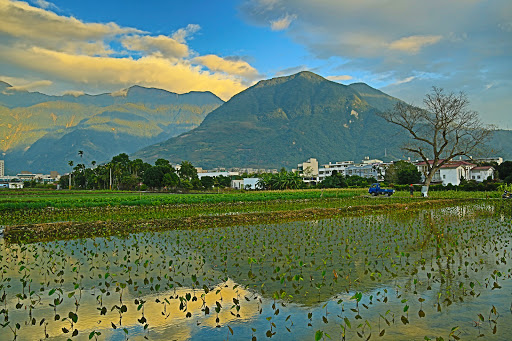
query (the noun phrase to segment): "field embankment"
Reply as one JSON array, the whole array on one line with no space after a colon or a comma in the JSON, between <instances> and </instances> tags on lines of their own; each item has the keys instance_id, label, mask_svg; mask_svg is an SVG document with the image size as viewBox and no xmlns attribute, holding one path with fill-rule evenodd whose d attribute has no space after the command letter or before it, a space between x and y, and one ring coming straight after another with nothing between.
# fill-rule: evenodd
<instances>
[{"instance_id":1,"label":"field embankment","mask_svg":"<svg viewBox=\"0 0 512 341\"><path fill-rule=\"evenodd\" d=\"M347 214L359 214L371 211L382 211L404 209L418 209L444 206L480 198L494 197L494 194L455 192L437 192L430 198L413 197L400 193L392 197L368 197L365 190L353 189L349 190L304 190L221 193L180 195L164 193L100 192L45 192L31 191L0 194L0 225L5 226L5 238L11 242L34 242L48 240L117 235L123 235L148 230L198 228L317 219Z\"/></svg>"}]
</instances>

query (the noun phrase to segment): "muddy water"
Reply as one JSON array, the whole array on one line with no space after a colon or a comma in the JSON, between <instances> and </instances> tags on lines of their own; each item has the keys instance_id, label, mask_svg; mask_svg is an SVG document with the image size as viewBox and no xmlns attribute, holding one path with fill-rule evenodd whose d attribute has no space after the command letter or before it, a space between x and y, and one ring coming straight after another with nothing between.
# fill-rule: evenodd
<instances>
[{"instance_id":1,"label":"muddy water","mask_svg":"<svg viewBox=\"0 0 512 341\"><path fill-rule=\"evenodd\" d=\"M504 340L512 333L512 288L510 278L512 223L510 212L490 205L465 205L436 210L391 212L387 214L279 224L135 234L126 239L101 238L22 245L0 244L1 285L0 320L5 324L0 339L36 340L41 339L113 340L138 339L164 340L209 339L250 339L311 340L320 332L334 339L361 339L423 340L427 337L474 339L481 335L486 339Z\"/></svg>"}]
</instances>

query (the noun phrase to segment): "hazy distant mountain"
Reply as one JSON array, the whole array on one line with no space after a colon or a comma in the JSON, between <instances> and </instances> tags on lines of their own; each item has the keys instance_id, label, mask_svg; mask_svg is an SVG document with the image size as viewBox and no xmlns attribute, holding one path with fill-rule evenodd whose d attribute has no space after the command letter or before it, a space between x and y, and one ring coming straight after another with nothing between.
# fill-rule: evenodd
<instances>
[{"instance_id":1,"label":"hazy distant mountain","mask_svg":"<svg viewBox=\"0 0 512 341\"><path fill-rule=\"evenodd\" d=\"M142 149L132 156L152 162L159 158L166 158L173 162L188 160L195 165L210 168L220 166L267 167L278 168L283 166L291 168L311 157L315 157L321 162L352 160L357 161L366 156L387 160L417 156L405 154L400 148L406 136L404 131L380 118L376 113L392 108L398 100L363 83L358 83L347 86L327 80L311 72L301 72L294 75L262 81L240 93L208 115L199 127L181 135ZM512 141L512 132L503 132L495 136L500 141L508 141L501 144L505 147Z\"/></svg>"},{"instance_id":2,"label":"hazy distant mountain","mask_svg":"<svg viewBox=\"0 0 512 341\"><path fill-rule=\"evenodd\" d=\"M6 168L13 172L24 170L36 172L47 172L51 170L67 171L69 160L88 163L94 160L98 162L108 160L113 156L122 152L131 153L145 146L162 141L198 126L207 114L222 104L222 100L210 92L192 92L185 94L176 94L164 90L134 86L119 93L95 95L78 95L50 96L35 92L9 90L10 85L0 81L0 149L6 162ZM78 150L84 150L83 160L78 157Z\"/></svg>"}]
</instances>

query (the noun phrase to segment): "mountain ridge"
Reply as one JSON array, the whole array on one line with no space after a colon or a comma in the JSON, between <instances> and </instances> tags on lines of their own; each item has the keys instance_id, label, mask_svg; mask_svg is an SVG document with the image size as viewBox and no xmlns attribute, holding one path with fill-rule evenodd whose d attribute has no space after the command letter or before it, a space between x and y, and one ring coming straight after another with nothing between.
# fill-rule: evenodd
<instances>
[{"instance_id":1,"label":"mountain ridge","mask_svg":"<svg viewBox=\"0 0 512 341\"><path fill-rule=\"evenodd\" d=\"M355 137L363 133L364 126L371 128L378 122L383 122L374 109L364 100L364 96L349 86L327 80L320 76L310 72L303 72L293 75L262 81L234 96L220 107L210 113L198 127L186 133L171 139L143 149L133 155L151 161L159 157L168 158L174 162L188 160L205 168L243 166L273 168L284 166L290 168L309 157L329 159L347 159L354 158L356 153L361 157L368 154L367 143L353 144ZM337 150L328 139L338 139L337 135L342 136L351 151ZM258 147L262 141L267 146L272 146L272 151L265 151ZM382 93L383 100L395 103L396 99ZM386 153L386 147L382 146L382 154ZM394 147L389 145L389 153ZM240 129L244 133L236 133Z\"/></svg>"},{"instance_id":2,"label":"mountain ridge","mask_svg":"<svg viewBox=\"0 0 512 341\"><path fill-rule=\"evenodd\" d=\"M88 162L94 160L98 162L105 161L122 152L132 153L144 146L164 140L189 130L199 125L207 114L222 104L222 100L210 92L192 92L185 94L177 94L161 89L134 86L126 89L126 94L119 96L111 96L111 94L49 96L34 92L14 91L8 95L0 90L0 157L6 161L6 168L16 171L29 170L34 172L65 171L69 160ZM83 150L85 156L77 160L77 150ZM58 153L58 157L50 156L52 150ZM10 101L11 107L5 105L6 98ZM25 103L21 106L15 106L16 103Z\"/></svg>"},{"instance_id":3,"label":"mountain ridge","mask_svg":"<svg viewBox=\"0 0 512 341\"><path fill-rule=\"evenodd\" d=\"M278 168L285 166L289 169L311 157L315 157L323 162L361 159L366 156L385 160L415 158L415 155L405 155L401 147L408 135L400 128L385 121L378 114L391 108L400 100L362 83L345 85L330 81L311 72L305 71L296 74L261 81L234 96L220 107L210 113L197 128L165 141L143 148L132 155L151 163L161 157L176 163L186 160L202 168L231 167ZM508 146L505 133L495 133L505 151Z\"/></svg>"},{"instance_id":4,"label":"mountain ridge","mask_svg":"<svg viewBox=\"0 0 512 341\"><path fill-rule=\"evenodd\" d=\"M175 103L194 103L187 98L195 98L198 94L207 96L213 100L223 102L220 98L210 91L191 91L181 94L176 93L163 89L134 85L114 92L97 94L77 94L49 95L39 92L21 91L17 90L9 92L8 88L12 87L10 84L0 81L0 86L5 83L5 87L0 92L0 104L9 108L24 107L29 107L41 103L47 102L62 101L73 102L83 104L90 104L102 106L106 106L131 102L134 100L142 100L139 98L134 98L142 92L147 93L157 93L168 99L175 96Z\"/></svg>"}]
</instances>

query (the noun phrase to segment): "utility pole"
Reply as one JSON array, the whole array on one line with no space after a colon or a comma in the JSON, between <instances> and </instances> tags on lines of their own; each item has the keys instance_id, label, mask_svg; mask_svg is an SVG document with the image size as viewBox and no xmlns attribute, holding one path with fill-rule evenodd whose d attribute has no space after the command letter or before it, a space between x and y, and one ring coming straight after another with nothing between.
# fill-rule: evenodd
<instances>
[{"instance_id":1,"label":"utility pole","mask_svg":"<svg viewBox=\"0 0 512 341\"><path fill-rule=\"evenodd\" d=\"M71 190L71 174L72 174L70 171L69 176L69 190Z\"/></svg>"},{"instance_id":2,"label":"utility pole","mask_svg":"<svg viewBox=\"0 0 512 341\"><path fill-rule=\"evenodd\" d=\"M112 173L111 168L109 168L110 172L110 190L112 190Z\"/></svg>"}]
</instances>

